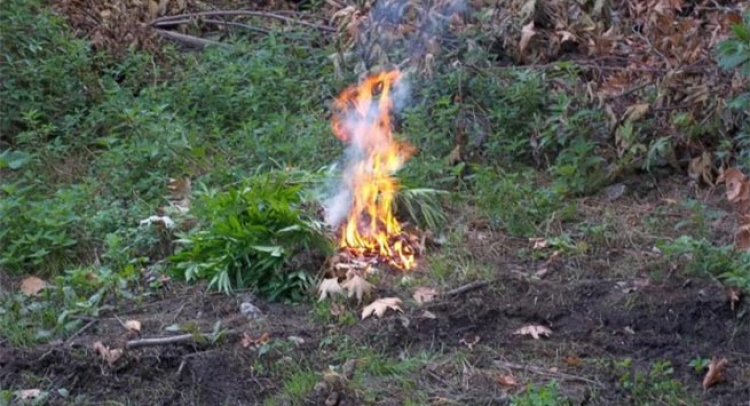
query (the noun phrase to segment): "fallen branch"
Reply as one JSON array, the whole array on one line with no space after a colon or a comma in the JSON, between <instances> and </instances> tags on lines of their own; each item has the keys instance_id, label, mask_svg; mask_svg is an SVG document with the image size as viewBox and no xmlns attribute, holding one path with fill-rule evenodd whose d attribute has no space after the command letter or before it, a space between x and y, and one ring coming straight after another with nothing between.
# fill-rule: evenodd
<instances>
[{"instance_id":1,"label":"fallen branch","mask_svg":"<svg viewBox=\"0 0 750 406\"><path fill-rule=\"evenodd\" d=\"M442 295L450 297L456 296L473 290L481 288L489 284L485 281L476 281L465 285L461 286L457 288L447 291Z\"/></svg>"},{"instance_id":2,"label":"fallen branch","mask_svg":"<svg viewBox=\"0 0 750 406\"><path fill-rule=\"evenodd\" d=\"M520 370L537 374L551 376L564 380L585 382L603 388L605 387L602 383L583 377L560 372L553 372L539 367L516 364L507 362L494 360L493 362L498 366L502 368Z\"/></svg>"},{"instance_id":3,"label":"fallen branch","mask_svg":"<svg viewBox=\"0 0 750 406\"><path fill-rule=\"evenodd\" d=\"M228 45L220 42L205 39L193 36L165 30L161 29L155 29L156 32L166 38L191 46L195 47L202 48L209 46L215 46L228 47Z\"/></svg>"},{"instance_id":4,"label":"fallen branch","mask_svg":"<svg viewBox=\"0 0 750 406\"><path fill-rule=\"evenodd\" d=\"M178 20L188 20L192 18L203 17L239 16L250 16L271 18L290 23L298 24L328 32L337 32L336 28L325 25L321 25L300 20L273 13L257 11L241 10L219 10L217 11L209 11L161 17L151 21L150 25L154 26L158 26Z\"/></svg>"},{"instance_id":5,"label":"fallen branch","mask_svg":"<svg viewBox=\"0 0 750 406\"><path fill-rule=\"evenodd\" d=\"M257 27L242 23L219 20L211 19L203 19L202 22L206 23L238 27L266 34L270 34L270 31L266 29ZM191 22L191 20L186 19L182 20L167 21L153 24L151 24L155 27L166 27L178 25L183 24L187 24Z\"/></svg>"},{"instance_id":6,"label":"fallen branch","mask_svg":"<svg viewBox=\"0 0 750 406\"><path fill-rule=\"evenodd\" d=\"M124 347L128 349L133 349L145 347L166 345L190 342L196 342L202 340L208 340L206 341L214 340L216 336L214 334L202 333L196 334L186 334L174 336L150 338L139 339L128 341ZM231 330L219 334L218 336L223 336L236 334L238 332Z\"/></svg>"}]
</instances>

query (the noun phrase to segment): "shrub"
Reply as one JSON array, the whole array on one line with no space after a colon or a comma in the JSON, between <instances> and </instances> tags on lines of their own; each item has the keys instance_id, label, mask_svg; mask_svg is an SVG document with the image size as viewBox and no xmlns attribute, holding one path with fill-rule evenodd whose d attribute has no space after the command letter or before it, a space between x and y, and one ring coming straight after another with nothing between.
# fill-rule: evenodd
<instances>
[{"instance_id":1,"label":"shrub","mask_svg":"<svg viewBox=\"0 0 750 406\"><path fill-rule=\"evenodd\" d=\"M280 299L298 300L313 283L313 278L305 264L304 257L317 250L327 253L331 247L330 240L325 237L319 224L306 218L302 209L301 184L293 184L274 172L251 178L238 187L220 192L205 192L195 204L193 214L201 220L203 226L182 236L177 242L183 245L170 259L173 265L173 273L190 281L201 279L209 280L209 286L228 292L236 288L252 288L260 295L271 300Z\"/></svg>"}]
</instances>

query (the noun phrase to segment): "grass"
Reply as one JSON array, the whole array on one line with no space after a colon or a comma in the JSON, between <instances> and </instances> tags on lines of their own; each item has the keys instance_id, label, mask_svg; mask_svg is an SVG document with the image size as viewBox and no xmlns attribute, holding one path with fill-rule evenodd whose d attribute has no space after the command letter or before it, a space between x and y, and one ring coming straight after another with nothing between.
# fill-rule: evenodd
<instances>
[{"instance_id":1,"label":"grass","mask_svg":"<svg viewBox=\"0 0 750 406\"><path fill-rule=\"evenodd\" d=\"M342 315L332 316L330 302L311 304L316 274L329 242L320 231L320 198L326 190L329 169L342 155L344 146L331 134L327 104L354 76L338 79L328 57L334 50L301 38L290 40L273 34L254 42L235 39L232 49L214 48L192 54L164 51L168 64L160 65L153 56L134 50L121 59L93 51L39 1L9 0L9 11L0 17L1 63L0 107L7 113L0 118L0 272L17 279L33 274L53 283L38 296L0 292L0 340L14 347L29 347L71 337L90 319L164 295L162 277L204 282L225 292L250 287L266 299L305 303L317 325L331 327L338 335L323 335L311 364L339 366L357 359L357 368L347 387L368 405L393 395L407 404L427 404L437 396L420 386L424 368L450 357L455 375L446 378L456 385L465 363L487 360L455 348L395 352L345 336L360 325L358 306L350 305ZM632 224L619 216L618 204L596 203L602 212L592 213L588 205L608 182L606 162L598 156L601 129L607 119L601 110L584 102L586 96L551 93L544 72L512 68L491 75L438 65L432 80L411 76L414 92L410 105L400 113L398 131L420 149L399 175L405 187L396 200L399 217L433 233L440 243L427 249L430 275L401 280L400 289L434 285L441 290L475 280L494 280L509 269L532 274L557 251L568 261L567 274L551 273L552 284L588 279L637 277L642 256L611 265L609 253L657 246L663 256L646 275L656 281L667 279L666 264L681 264L687 273L750 289L749 254L734 252L713 226L722 215L697 199L683 198L675 205L655 208ZM633 374L631 361L621 361L616 374L629 400L638 405L687 404L694 402L667 362ZM295 355L288 347L267 347L252 364L259 373L278 377L278 392L266 400L266 405L303 404L326 372L309 365L291 367L273 357ZM520 406L567 404L559 382L531 383L513 391L510 404ZM186 176L192 180L191 213L182 216L170 207L169 179ZM488 126L470 131L475 143L460 139L455 120L481 112ZM176 220L177 228L141 225L141 221L166 210ZM590 258L606 258L605 275L592 275ZM492 295L513 295L516 285L488 288ZM531 250L528 238L545 238L548 247ZM459 144L465 157L456 163L446 159ZM557 73L557 81L577 82L574 72ZM489 357L508 355L502 350L483 347ZM613 164L624 165L641 158L628 156ZM46 386L36 376L27 376L25 382ZM531 133L538 135L540 148L530 146ZM528 277L529 293L537 289ZM463 99L454 97L460 84Z\"/></svg>"}]
</instances>

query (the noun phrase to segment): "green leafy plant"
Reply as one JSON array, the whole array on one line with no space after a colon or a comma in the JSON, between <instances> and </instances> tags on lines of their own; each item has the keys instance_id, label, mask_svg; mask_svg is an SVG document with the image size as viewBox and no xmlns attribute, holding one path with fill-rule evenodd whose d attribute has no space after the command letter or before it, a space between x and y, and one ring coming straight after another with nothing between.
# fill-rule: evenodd
<instances>
[{"instance_id":1,"label":"green leafy plant","mask_svg":"<svg viewBox=\"0 0 750 406\"><path fill-rule=\"evenodd\" d=\"M287 182L277 174L270 173L250 178L239 186L220 192L206 192L197 201L193 213L202 223L202 227L181 236L178 242L181 247L170 259L173 266L173 273L190 281L205 279L209 281L209 287L214 287L224 292L237 288L253 288L261 295L272 300L279 299L300 300L302 296L314 283L309 269L315 265L314 261L304 264L304 257L309 256L311 251L329 252L332 242L325 237L320 224L305 217L302 210L301 185Z\"/></svg>"},{"instance_id":2,"label":"green leafy plant","mask_svg":"<svg viewBox=\"0 0 750 406\"><path fill-rule=\"evenodd\" d=\"M616 363L616 367L619 377L619 383L626 392L632 404L640 406L673 405L698 405L697 401L687 394L681 383L673 378L674 370L669 361L655 361L648 372L644 373L635 369L632 358L627 358Z\"/></svg>"},{"instance_id":3,"label":"green leafy plant","mask_svg":"<svg viewBox=\"0 0 750 406\"><path fill-rule=\"evenodd\" d=\"M525 390L523 394L514 396L510 404L512 406L553 406L568 405L572 403L568 400L560 399L558 392L559 390L559 384L555 381L551 381L546 384L541 386L530 386Z\"/></svg>"}]
</instances>

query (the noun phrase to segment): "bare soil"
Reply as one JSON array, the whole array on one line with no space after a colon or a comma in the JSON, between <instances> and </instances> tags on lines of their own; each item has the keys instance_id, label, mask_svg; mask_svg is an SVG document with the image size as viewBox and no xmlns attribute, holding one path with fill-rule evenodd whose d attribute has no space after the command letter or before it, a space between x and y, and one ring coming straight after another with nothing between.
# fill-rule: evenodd
<instances>
[{"instance_id":1,"label":"bare soil","mask_svg":"<svg viewBox=\"0 0 750 406\"><path fill-rule=\"evenodd\" d=\"M612 233L603 241L589 241L588 253L562 255L561 263L542 278L530 277L546 260L530 258L528 241L510 238L478 226L465 228L463 244L474 266L489 270L481 275L488 284L420 307L409 300L412 290L395 286L396 276L381 278L376 296L400 296L404 301L404 314L389 312L381 319L358 320L361 307L349 306L356 323L326 322L315 316L314 306L266 303L243 294L232 296L205 293L203 286L172 288L138 306L123 309L93 322L89 328L67 342L28 348L0 348L0 387L12 389L68 389L69 397L53 396L49 404L257 405L276 395L279 404L400 405L407 399L422 399L412 404L505 405L525 384L558 380L561 392L579 405L631 405L631 400L619 381L624 373L615 364L632 357L632 371L646 373L655 362L671 361L675 379L704 405L740 405L750 401L750 328L746 315L747 299L732 311L725 288L714 279L688 274L682 266L664 260L653 249L654 235L675 235L674 224L690 215L671 202L696 193L679 179L657 182L645 191L642 182L630 186L627 195L615 201L588 199L578 202L582 222L611 225ZM352 348L369 349L383 359L396 361L426 353L429 359L403 376L391 380L375 374L364 374L360 384L334 382L309 388L296 400L282 396L292 375L309 371L321 381L329 366L342 366ZM193 324L194 331L211 332L217 320L228 333L215 343L184 342L128 350L111 366L90 348L98 340L115 349L138 337L126 332L117 318L142 321L141 337L169 336L165 329L172 324ZM687 364L696 358L726 357L729 361L723 381L705 391L700 387L703 376ZM732 224L721 192L696 192L717 213L710 225L713 240L725 239ZM550 327L552 335L538 340L512 333L527 324ZM239 304L249 299L263 310L265 318L249 321L239 313ZM268 332L272 344L268 352L241 345L244 333L255 339ZM433 248L415 275L430 283L429 259L452 247ZM479 279L479 275L465 275L449 282L455 287ZM512 375L519 384L513 388L497 383L501 375ZM574 234L571 224L561 228Z\"/></svg>"}]
</instances>

